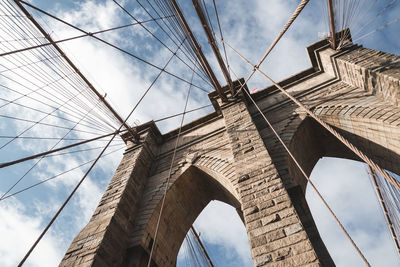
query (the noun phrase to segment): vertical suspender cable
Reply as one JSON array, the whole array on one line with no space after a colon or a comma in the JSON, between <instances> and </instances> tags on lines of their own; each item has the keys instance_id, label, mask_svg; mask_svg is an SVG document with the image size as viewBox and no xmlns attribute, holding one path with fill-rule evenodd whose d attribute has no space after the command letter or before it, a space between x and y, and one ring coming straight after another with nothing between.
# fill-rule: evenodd
<instances>
[{"instance_id":1,"label":"vertical suspender cable","mask_svg":"<svg viewBox=\"0 0 400 267\"><path fill-rule=\"evenodd\" d=\"M43 231L21 261L18 266L22 266L26 260L40 241L51 226L74 194L98 161L111 143L124 126L135 110L144 97L149 91L153 86L163 72L166 72L165 69L175 55L176 51L170 58L148 88L134 107L130 112L126 118L121 124L118 129L113 135L112 137L96 159L92 164L88 170L62 205ZM192 85L192 81L190 81L189 93ZM186 102L185 109L186 110L188 99ZM192 79L193 81L194 72L192 75ZM180 48L180 45L177 49L177 52ZM184 41L181 43L181 46Z\"/></svg>"},{"instance_id":2,"label":"vertical suspender cable","mask_svg":"<svg viewBox=\"0 0 400 267\"><path fill-rule=\"evenodd\" d=\"M181 133L187 107L189 98L190 96L191 86L190 84L188 91L182 116L179 129L174 148L170 166L167 179L165 185L163 196L162 198L160 210L157 221L153 241L154 239L151 249L148 262L147 267L150 267L152 259L153 252L156 245L159 227L163 211L167 192L169 188L169 182L171 177L172 171L172 169L176 155L176 153ZM194 73L192 76L191 80L193 80Z\"/></svg>"},{"instance_id":3,"label":"vertical suspender cable","mask_svg":"<svg viewBox=\"0 0 400 267\"><path fill-rule=\"evenodd\" d=\"M244 89L241 91L245 92L260 114L266 122L271 129L290 157L293 160L297 167L305 178L315 191L325 206L331 214L337 223L358 253L366 265L370 267L369 263L361 251L355 243L347 231L328 204L323 197L319 191L309 177L305 172L294 156L284 142L280 137L273 126L266 117L248 91Z\"/></svg>"},{"instance_id":4,"label":"vertical suspender cable","mask_svg":"<svg viewBox=\"0 0 400 267\"><path fill-rule=\"evenodd\" d=\"M387 209L379 186L378 187L377 179L376 175L374 171L371 167L372 166L368 166L372 179L377 194L386 220L390 231L394 242L397 249L397 251L399 254L400 256L400 249L399 240L398 240L393 227L393 224L390 218L389 213Z\"/></svg>"},{"instance_id":5,"label":"vertical suspender cable","mask_svg":"<svg viewBox=\"0 0 400 267\"><path fill-rule=\"evenodd\" d=\"M260 60L257 65L252 65L253 69L251 73L244 83L237 92L237 93L241 91L243 87L251 78L264 61L269 54L289 28L304 8L309 1L310 0L302 0L285 25L278 35L269 47L263 56ZM223 43L228 44L221 38L220 38Z\"/></svg>"},{"instance_id":6,"label":"vertical suspender cable","mask_svg":"<svg viewBox=\"0 0 400 267\"><path fill-rule=\"evenodd\" d=\"M25 15L26 15L37 28L46 38L53 46L57 50L80 77L87 85L105 105L111 112L119 122L123 124L123 125L130 133L136 141L137 134L121 117L105 99L87 79L66 55L58 45L54 41L50 36L33 17L22 4L20 0L14 0L14 1Z\"/></svg>"},{"instance_id":7,"label":"vertical suspender cable","mask_svg":"<svg viewBox=\"0 0 400 267\"><path fill-rule=\"evenodd\" d=\"M208 263L209 263L211 267L214 267L214 265L211 260L211 259L208 254L198 234L192 224L191 229L196 239L196 240L200 246L206 258Z\"/></svg>"},{"instance_id":8,"label":"vertical suspender cable","mask_svg":"<svg viewBox=\"0 0 400 267\"><path fill-rule=\"evenodd\" d=\"M352 151L360 158L369 165L380 174L397 189L400 190L400 183L394 178L390 175L372 160L356 147L351 143L331 126L325 122L316 115L308 108L298 100L290 94L277 83L273 80L266 74L257 67L256 68L257 71L266 78L277 88L283 93L298 106L302 109L311 117L327 130ZM249 60L242 55L225 41L224 41L228 46L246 62L250 65L254 66Z\"/></svg>"}]
</instances>

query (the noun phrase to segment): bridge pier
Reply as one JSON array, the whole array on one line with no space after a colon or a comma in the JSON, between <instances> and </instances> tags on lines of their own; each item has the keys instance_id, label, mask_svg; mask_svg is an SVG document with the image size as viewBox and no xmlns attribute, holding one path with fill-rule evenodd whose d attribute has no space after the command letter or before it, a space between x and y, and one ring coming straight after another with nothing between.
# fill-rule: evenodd
<instances>
[{"instance_id":1,"label":"bridge pier","mask_svg":"<svg viewBox=\"0 0 400 267\"><path fill-rule=\"evenodd\" d=\"M178 252L184 237L198 215L209 202L216 199L229 204L237 209L246 228L255 266L335 266L319 234L305 199L307 182L248 99L240 95L228 102L222 102L216 92L209 95L216 111L183 126L170 179L168 175L178 130L161 135L154 123L148 123L139 127L140 144L129 144L123 159L88 225L75 238L59 266L147 266L150 250L154 248L152 266L175 266ZM355 46L340 52L332 51L325 40L308 47L312 67L281 82L283 87L346 137L384 168L400 174L400 109L399 56L387 54ZM308 175L321 157L330 156L357 159L353 154L277 90L271 86L252 95ZM166 185L168 189L156 241L154 235Z\"/></svg>"}]
</instances>

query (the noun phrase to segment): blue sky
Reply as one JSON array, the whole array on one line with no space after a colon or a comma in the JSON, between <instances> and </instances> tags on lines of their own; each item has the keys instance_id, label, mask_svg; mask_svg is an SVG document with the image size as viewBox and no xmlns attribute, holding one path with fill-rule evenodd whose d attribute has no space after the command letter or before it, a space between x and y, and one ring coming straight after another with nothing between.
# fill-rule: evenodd
<instances>
[{"instance_id":1,"label":"blue sky","mask_svg":"<svg viewBox=\"0 0 400 267\"><path fill-rule=\"evenodd\" d=\"M372 193L366 193L369 185L366 181L365 167L357 163L324 158L315 168L312 175L314 181L346 225L369 259L377 266L394 266L400 264L392 251L388 233L383 230L383 222ZM21 258L89 166L88 164L83 167L23 193L0 202L0 252L1 266L14 266ZM124 118L147 87L159 72L94 40L84 38L61 45L64 50L102 93L107 93L107 98ZM255 63L261 57L295 8L299 1L245 1L217 1L225 40ZM87 222L121 157L123 149L122 143L118 141L108 151L120 149L101 160L29 259L26 266L53 266L57 264L73 238ZM311 1L261 68L277 81L311 66L304 47L318 40L320 35L328 31L319 1ZM230 261L229 266L236 262L238 266L251 266L246 234L243 226L234 211L222 203L212 202L199 217L195 224L201 233L213 256L228 256L224 259L214 259L218 262ZM130 23L130 19L111 1L59 1L33 0L32 3L88 31L92 31ZM135 112L130 124L143 122L182 112L187 85L163 74ZM144 58L161 66L169 59L171 53L138 26L100 36ZM307 198L326 244L338 266L362 266L361 262L337 231L334 224L311 192L307 192ZM99 148L87 152L49 158L42 161L11 193L97 157ZM358 41L367 47L399 54L399 23ZM14 159L34 152L49 149L55 142L43 141L19 140L0 150L0 162ZM214 70L219 69L189 1L179 1ZM0 192L4 192L33 165L32 161L13 168L0 169ZM55 40L77 35L76 31L34 12L35 17L47 28ZM355 39L396 18L400 12L399 4L396 3L362 32L356 35ZM1 119L0 124L1 135L15 135L31 124ZM247 77L251 69L228 49L228 58L233 70L241 77ZM200 90L192 90L188 109L210 104L206 94ZM175 58L166 69L190 81L191 71ZM2 115L18 114L23 117L37 119L37 114L9 104L0 111ZM61 136L67 131L41 126L27 132L25 136L54 135ZM354 20L354 33L360 26L356 24L365 22L391 1L379 1L369 14ZM144 20L147 16L134 1L123 1L124 6L138 18ZM175 47L157 27L153 22L145 25L171 48ZM230 227L221 232L221 219L210 220L215 213L228 216L232 222ZM249 84L250 89L256 88L260 89L268 85L264 78L256 74ZM179 117L159 124L160 129L165 132L178 126ZM212 110L208 109L189 114L185 121L190 121ZM346 184L350 181L367 189L362 192L355 192ZM350 207L340 201L354 196L356 205ZM9 99L17 96L1 89L0 96ZM195 83L207 89L212 89L199 78L195 78ZM103 140L84 147L93 148L104 146ZM0 77L2 84L12 84L4 76ZM333 185L331 177L327 174L334 174L339 178ZM39 104L27 100L26 104L41 108ZM81 133L74 133L71 137L88 137ZM380 240L380 247L375 246L370 240ZM355 210L361 211L356 218L350 213ZM224 81L221 72L216 72L220 82ZM8 64L0 59L2 69ZM58 121L48 119L53 123L62 124ZM64 141L63 145L74 141ZM5 38L2 30L0 37Z\"/></svg>"}]
</instances>

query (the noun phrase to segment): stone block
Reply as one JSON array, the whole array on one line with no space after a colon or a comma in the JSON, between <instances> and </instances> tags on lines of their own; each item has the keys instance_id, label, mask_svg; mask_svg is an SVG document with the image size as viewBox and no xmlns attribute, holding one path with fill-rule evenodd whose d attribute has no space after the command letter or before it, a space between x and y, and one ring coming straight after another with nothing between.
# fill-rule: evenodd
<instances>
[{"instance_id":1,"label":"stone block","mask_svg":"<svg viewBox=\"0 0 400 267\"><path fill-rule=\"evenodd\" d=\"M258 267L265 266L272 261L272 256L269 254L265 254L260 256L259 256L255 258L255 266Z\"/></svg>"},{"instance_id":2,"label":"stone block","mask_svg":"<svg viewBox=\"0 0 400 267\"><path fill-rule=\"evenodd\" d=\"M284 227L284 231L287 237L288 236L299 232L304 229L303 228L300 223L296 223L296 224L291 225L285 228Z\"/></svg>"}]
</instances>

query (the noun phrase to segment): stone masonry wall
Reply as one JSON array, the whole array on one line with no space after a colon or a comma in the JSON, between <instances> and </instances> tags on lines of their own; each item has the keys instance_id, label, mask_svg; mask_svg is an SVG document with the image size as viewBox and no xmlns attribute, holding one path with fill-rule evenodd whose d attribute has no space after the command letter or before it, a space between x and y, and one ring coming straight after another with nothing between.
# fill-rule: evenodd
<instances>
[{"instance_id":1,"label":"stone masonry wall","mask_svg":"<svg viewBox=\"0 0 400 267\"><path fill-rule=\"evenodd\" d=\"M220 114L214 113L185 126L178 147L170 179L166 211L155 248L152 266L174 266L179 248L184 236L194 220L209 201L219 199L237 208L246 228L255 266L330 266L334 264L321 239L305 199L306 180L299 173L272 132L248 100L237 98L234 102L214 104ZM400 111L399 56L392 55L356 46L338 53L328 48L316 46L320 56L313 60L314 71L288 79L285 83L285 88L299 99L324 120L333 126L384 168L400 173ZM154 241L154 231L160 208L160 204L168 176L176 135L176 131L161 137L149 130L142 138L144 144L128 149L91 220L73 241L60 266L146 266L149 253ZM319 159L324 156L336 156L355 159L353 155L282 94L272 87L253 95L261 108L308 174ZM192 197L183 195L187 190Z\"/></svg>"},{"instance_id":2,"label":"stone masonry wall","mask_svg":"<svg viewBox=\"0 0 400 267\"><path fill-rule=\"evenodd\" d=\"M233 165L235 170L245 224L248 233L254 265L259 266L299 266L304 265L317 266L321 264L311 243L300 219L281 180L277 170L271 159L244 103L239 102L234 104L226 105L222 110L226 124L226 129L230 139L233 155Z\"/></svg>"},{"instance_id":3,"label":"stone masonry wall","mask_svg":"<svg viewBox=\"0 0 400 267\"><path fill-rule=\"evenodd\" d=\"M127 244L127 236L132 230L133 222L136 212L137 204L141 197L143 188L154 156L155 143L153 134L150 131L142 136L143 144L132 148L126 152L122 160L108 186L92 217L89 222L85 227L74 239L59 266L120 266L123 260Z\"/></svg>"},{"instance_id":4,"label":"stone masonry wall","mask_svg":"<svg viewBox=\"0 0 400 267\"><path fill-rule=\"evenodd\" d=\"M376 95L386 102L400 107L400 58L399 56L361 47L355 47L352 51L339 56L335 59L341 80L356 87L363 89Z\"/></svg>"},{"instance_id":5,"label":"stone masonry wall","mask_svg":"<svg viewBox=\"0 0 400 267\"><path fill-rule=\"evenodd\" d=\"M184 132L183 131L172 170L168 189L176 182L189 167L195 166L211 176L228 190L233 195L237 194L231 182L235 177L230 164L231 152L228 138L224 128L223 122L220 117L214 127L203 126L194 131ZM172 145L176 139L172 139L164 143L160 148L160 153L153 167L152 172L145 187L139 210L135 220L134 230L130 236L129 243L129 247L142 246L149 254L154 235L154 229L156 220L159 214L157 208L164 192L167 179L172 158ZM159 235L156 240L169 240L167 246L161 241L156 241L157 251L152 258L161 266L167 266L174 265L179 248L182 241L176 236L165 236ZM187 231L195 218L189 223L184 222L184 219L175 214L174 220L181 221L182 225L179 227L184 237ZM204 193L208 195L209 201L215 199L215 195L210 192ZM206 132L202 129L206 127Z\"/></svg>"}]
</instances>

